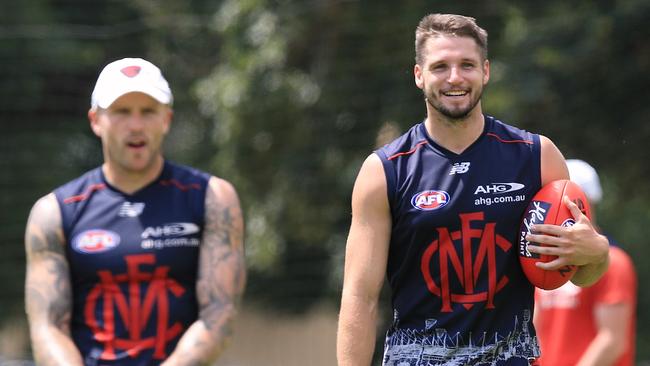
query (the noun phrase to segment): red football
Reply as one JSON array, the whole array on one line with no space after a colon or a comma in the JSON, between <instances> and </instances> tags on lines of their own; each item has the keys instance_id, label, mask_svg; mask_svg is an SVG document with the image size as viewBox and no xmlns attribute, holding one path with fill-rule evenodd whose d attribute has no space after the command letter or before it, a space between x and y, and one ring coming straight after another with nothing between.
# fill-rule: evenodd
<instances>
[{"instance_id":1,"label":"red football","mask_svg":"<svg viewBox=\"0 0 650 366\"><path fill-rule=\"evenodd\" d=\"M562 226L571 226L575 224L572 214L562 200L565 195L579 207L584 215L591 219L591 211L585 195L577 184L569 180L557 180L549 183L540 189L531 200L523 216L520 227L519 244L519 257L522 268L529 281L536 287L547 290L558 288L571 279L578 267L569 264L557 270L549 271L538 268L535 263L539 261L546 262L554 260L557 256L530 253L527 248L529 243L525 238L529 232L531 224L552 224Z\"/></svg>"}]
</instances>

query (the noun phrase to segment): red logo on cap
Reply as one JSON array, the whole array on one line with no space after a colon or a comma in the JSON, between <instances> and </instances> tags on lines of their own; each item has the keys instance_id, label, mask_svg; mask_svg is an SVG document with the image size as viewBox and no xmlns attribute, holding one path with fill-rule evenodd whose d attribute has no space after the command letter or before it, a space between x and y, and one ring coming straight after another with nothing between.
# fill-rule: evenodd
<instances>
[{"instance_id":1,"label":"red logo on cap","mask_svg":"<svg viewBox=\"0 0 650 366\"><path fill-rule=\"evenodd\" d=\"M141 67L139 66L128 66L121 69L121 72L128 77L134 77L140 73Z\"/></svg>"}]
</instances>

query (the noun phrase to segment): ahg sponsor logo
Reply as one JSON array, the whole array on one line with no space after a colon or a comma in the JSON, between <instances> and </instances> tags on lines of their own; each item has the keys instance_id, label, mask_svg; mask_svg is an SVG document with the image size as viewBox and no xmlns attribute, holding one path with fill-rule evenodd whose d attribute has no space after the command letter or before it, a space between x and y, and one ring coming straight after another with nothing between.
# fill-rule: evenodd
<instances>
[{"instance_id":1,"label":"ahg sponsor logo","mask_svg":"<svg viewBox=\"0 0 650 366\"><path fill-rule=\"evenodd\" d=\"M141 236L143 239L154 238L169 237L173 237L184 236L194 234L199 232L199 228L196 224L192 223L170 223L160 226L148 227L142 232Z\"/></svg>"},{"instance_id":2,"label":"ahg sponsor logo","mask_svg":"<svg viewBox=\"0 0 650 366\"><path fill-rule=\"evenodd\" d=\"M142 239L141 246L144 249L159 249L175 247L198 247L201 241L200 238L194 237L186 237L200 232L199 226L193 223L171 223L160 226L146 228L141 235Z\"/></svg>"},{"instance_id":3,"label":"ahg sponsor logo","mask_svg":"<svg viewBox=\"0 0 650 366\"><path fill-rule=\"evenodd\" d=\"M490 206L494 204L508 203L521 202L525 201L526 197L525 195L515 195L513 196L503 196L483 197L479 197L475 199L474 204L477 206L481 205Z\"/></svg>"},{"instance_id":4,"label":"ahg sponsor logo","mask_svg":"<svg viewBox=\"0 0 650 366\"><path fill-rule=\"evenodd\" d=\"M518 183L512 182L507 183L493 183L485 185L478 185L474 193L475 195L480 194L503 194L516 191L523 189L525 185Z\"/></svg>"}]
</instances>

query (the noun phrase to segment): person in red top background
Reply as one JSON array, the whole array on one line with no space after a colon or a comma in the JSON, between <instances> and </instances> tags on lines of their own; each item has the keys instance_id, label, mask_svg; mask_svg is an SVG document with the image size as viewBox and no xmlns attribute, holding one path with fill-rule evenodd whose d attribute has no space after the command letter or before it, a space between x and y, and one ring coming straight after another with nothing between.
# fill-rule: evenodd
<instances>
[{"instance_id":1,"label":"person in red top background","mask_svg":"<svg viewBox=\"0 0 650 366\"><path fill-rule=\"evenodd\" d=\"M635 352L635 333L637 290L637 278L632 260L624 251L610 240L610 262L608 270L602 278L591 287L583 288L573 285L570 281L558 289L549 291L536 289L534 323L541 348L542 355L537 364L543 366L582 366L603 365L628 366L634 364ZM569 159L567 163L571 180L579 184L592 206L592 214L603 195L598 175L593 167L581 160ZM592 222L598 223L593 215Z\"/></svg>"}]
</instances>

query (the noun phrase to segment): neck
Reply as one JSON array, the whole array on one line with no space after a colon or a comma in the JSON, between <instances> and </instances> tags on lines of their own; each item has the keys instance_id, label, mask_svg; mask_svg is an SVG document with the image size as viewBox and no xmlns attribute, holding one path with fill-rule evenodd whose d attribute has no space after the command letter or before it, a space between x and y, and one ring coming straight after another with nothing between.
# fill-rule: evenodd
<instances>
[{"instance_id":1,"label":"neck","mask_svg":"<svg viewBox=\"0 0 650 366\"><path fill-rule=\"evenodd\" d=\"M466 117L459 119L452 119L442 114L430 106L427 101L427 118L425 122L426 129L429 135L437 144L454 153L460 154L479 138L483 131L485 122L479 103Z\"/></svg>"},{"instance_id":2,"label":"neck","mask_svg":"<svg viewBox=\"0 0 650 366\"><path fill-rule=\"evenodd\" d=\"M164 163L164 159L161 157L157 157L151 166L143 170L128 170L110 163L106 161L102 166L102 170L107 181L110 185L127 194L131 194L139 190L157 179L162 171Z\"/></svg>"}]
</instances>

